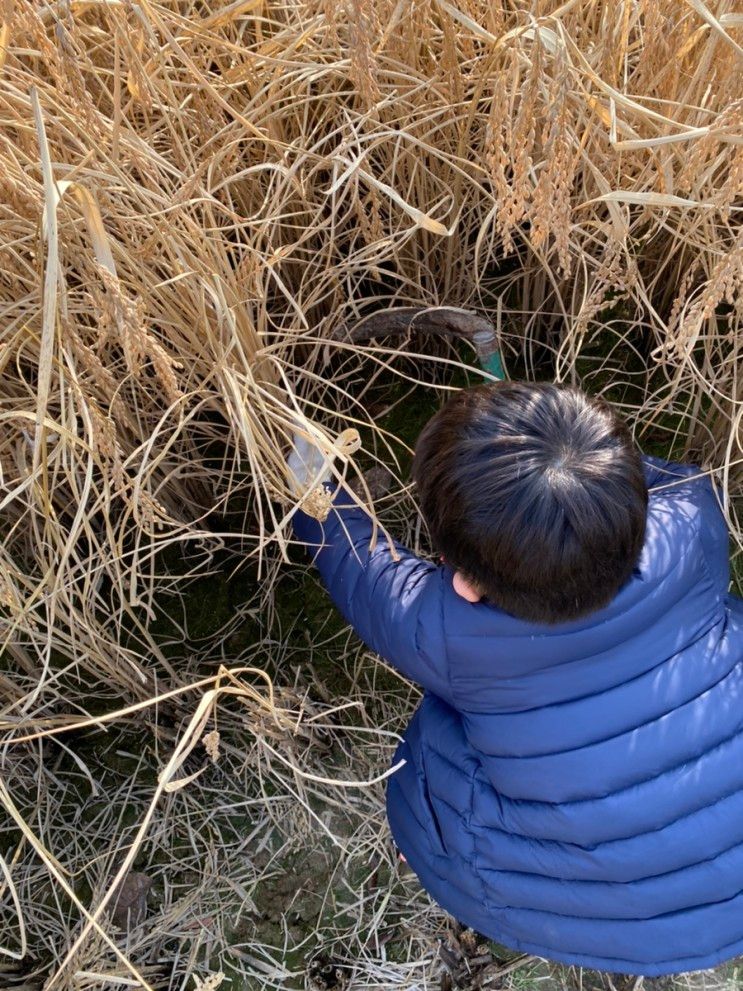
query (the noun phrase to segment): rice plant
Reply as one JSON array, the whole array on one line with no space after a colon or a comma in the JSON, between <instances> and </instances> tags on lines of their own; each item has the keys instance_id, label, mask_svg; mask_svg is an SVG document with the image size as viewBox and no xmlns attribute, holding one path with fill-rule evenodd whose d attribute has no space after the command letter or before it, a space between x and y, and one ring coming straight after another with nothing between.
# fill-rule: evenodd
<instances>
[{"instance_id":1,"label":"rice plant","mask_svg":"<svg viewBox=\"0 0 743 991\"><path fill-rule=\"evenodd\" d=\"M335 468L372 512L376 509L362 470L376 459L393 473L392 491L375 504L380 522L421 541L397 437L381 416L422 381L433 396L456 386L471 354L414 332L359 344L350 331L364 316L400 306L461 306L494 322L507 370L514 376L575 380L617 402L643 446L699 462L723 482L732 540L740 547L740 382L743 172L743 17L728 0L343 0L41 0L4 0L0 7L0 687L5 825L0 898L13 955L27 949L11 980L32 987L184 987L189 973L207 982L204 947L231 946L241 979L280 988L300 979L274 949L271 962L227 931L259 879L233 857L228 871L200 850L219 771L201 743L206 733L235 772L221 805L237 807L243 792L276 834L339 840L318 809L343 807L354 780L358 818L342 845L345 858L394 870L384 833L379 775L413 696L400 684L389 707L374 702L375 681L351 676L345 698L330 697L321 675L298 688L281 652L287 649L276 591L289 567L293 500L282 468L288 439L297 423L329 451L350 427L365 439L362 454L343 453ZM432 932L444 922L400 878L403 896L371 895L340 927L357 987L428 987L436 968ZM140 726L148 727L141 761L85 834L65 827L76 792L99 787L97 771L64 742L107 730L120 745ZM161 885L158 921L124 940L107 929L117 876L144 858ZM190 582L237 568L253 589L236 612L206 637L189 634ZM376 935L393 917L409 934L409 953L389 962ZM359 731L370 741L362 759L343 759L327 774L317 726L347 758ZM166 889L168 855L193 882L191 893ZM116 817L130 800L141 819L139 833ZM261 627L236 649L231 639L257 614ZM361 725L339 718L348 703ZM238 830L223 810L221 830Z\"/></svg>"}]
</instances>

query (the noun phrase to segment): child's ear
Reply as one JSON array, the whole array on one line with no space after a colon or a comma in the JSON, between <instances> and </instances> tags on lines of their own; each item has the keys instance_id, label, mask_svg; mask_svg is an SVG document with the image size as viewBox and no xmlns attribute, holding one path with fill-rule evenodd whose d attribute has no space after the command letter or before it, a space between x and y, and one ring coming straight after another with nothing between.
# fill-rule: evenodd
<instances>
[{"instance_id":1,"label":"child's ear","mask_svg":"<svg viewBox=\"0 0 743 991\"><path fill-rule=\"evenodd\" d=\"M453 587L455 592L467 601L473 603L479 602L482 597L480 590L472 583L459 571L455 571L453 578Z\"/></svg>"}]
</instances>

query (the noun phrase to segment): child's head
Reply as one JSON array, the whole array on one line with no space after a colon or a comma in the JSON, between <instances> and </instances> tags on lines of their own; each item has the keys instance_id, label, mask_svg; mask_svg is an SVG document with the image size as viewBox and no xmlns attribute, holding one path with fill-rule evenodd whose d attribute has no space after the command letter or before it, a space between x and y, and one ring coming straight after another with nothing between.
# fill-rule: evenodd
<instances>
[{"instance_id":1,"label":"child's head","mask_svg":"<svg viewBox=\"0 0 743 991\"><path fill-rule=\"evenodd\" d=\"M460 391L428 422L417 441L413 469L422 510L435 544L455 572L455 589L473 602L483 596L512 615L537 622L554 623L574 619L606 605L630 576L641 551L645 529L647 490L640 456L625 425L607 403L573 388L550 384L505 382Z\"/></svg>"}]
</instances>

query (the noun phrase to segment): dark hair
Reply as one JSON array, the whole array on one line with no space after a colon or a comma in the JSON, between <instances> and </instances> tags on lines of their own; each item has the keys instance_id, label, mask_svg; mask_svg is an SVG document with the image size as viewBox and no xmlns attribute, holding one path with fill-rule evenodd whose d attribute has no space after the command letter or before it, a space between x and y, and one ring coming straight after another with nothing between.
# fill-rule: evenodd
<instances>
[{"instance_id":1,"label":"dark hair","mask_svg":"<svg viewBox=\"0 0 743 991\"><path fill-rule=\"evenodd\" d=\"M608 604L631 574L643 546L648 496L640 455L625 424L604 400L590 397L577 388L544 383L501 382L459 391L425 426L416 445L413 469L423 515L435 544L449 564L478 586L489 601L516 617L544 623L556 623L578 618Z\"/></svg>"}]
</instances>

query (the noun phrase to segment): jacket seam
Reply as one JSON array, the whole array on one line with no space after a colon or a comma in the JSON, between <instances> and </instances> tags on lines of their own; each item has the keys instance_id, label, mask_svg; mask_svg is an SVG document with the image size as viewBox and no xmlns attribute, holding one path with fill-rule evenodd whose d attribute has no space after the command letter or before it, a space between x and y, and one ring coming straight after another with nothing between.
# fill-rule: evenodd
<instances>
[{"instance_id":1,"label":"jacket seam","mask_svg":"<svg viewBox=\"0 0 743 991\"><path fill-rule=\"evenodd\" d=\"M478 709L462 706L458 711L464 715L477 715L500 714L511 716L527 714L549 708L555 708L590 699L613 691L618 688L628 685L650 674L677 656L683 654L714 630L720 623L724 624L719 637L724 635L730 615L730 609L726 596L720 602L722 608L714 611L711 621L699 633L697 637L655 664L630 678L582 695L577 695L551 702L546 705L534 705L521 709L509 709L502 713L495 712L493 707ZM625 646L631 641L626 641L600 653L605 653ZM599 654L574 659L578 661L585 661L593 656L600 665ZM675 608L681 600L674 602L671 608ZM471 635L472 639L480 635ZM560 666L556 664L553 669Z\"/></svg>"},{"instance_id":2,"label":"jacket seam","mask_svg":"<svg viewBox=\"0 0 743 991\"><path fill-rule=\"evenodd\" d=\"M636 725L608 736L582 743L576 746L559 750L522 755L506 754L492 754L486 751L478 751L489 759L504 761L518 761L541 760L548 758L558 757L610 743L657 723L684 708L693 704L716 690L728 679L732 677L741 662L737 660L731 668L716 681L688 699ZM487 715L481 712L476 715Z\"/></svg>"},{"instance_id":3,"label":"jacket seam","mask_svg":"<svg viewBox=\"0 0 743 991\"><path fill-rule=\"evenodd\" d=\"M741 716L741 723L735 731L709 748L696 756L690 757L656 774L602 795L597 795L561 801L553 801L545 800L537 801L512 797L499 792L500 797L511 802L518 802L524 805L566 807L582 804L599 802L607 798L619 796L640 786L648 784L679 770L689 764L697 762L714 751L721 749L743 734L743 716ZM486 783L492 788L492 784L486 776Z\"/></svg>"},{"instance_id":4,"label":"jacket seam","mask_svg":"<svg viewBox=\"0 0 743 991\"><path fill-rule=\"evenodd\" d=\"M631 886L650 881L660 881L675 874L679 874L715 862L718 858L743 847L743 838L721 849L711 856L653 874L623 880L604 878L577 877L549 874L509 867L496 867L483 864L482 869L498 874L516 875L533 878L539 878L549 881L582 885L590 885ZM559 841L526 838L528 842L547 844L563 848L568 856L573 856L572 844L563 844ZM480 837L492 831L506 836L516 835L506 830L501 830L494 827L479 828L476 835ZM634 839L646 834L639 834L638 837L631 837L627 839ZM594 848L582 848L577 849L588 849L592 853Z\"/></svg>"},{"instance_id":5,"label":"jacket seam","mask_svg":"<svg viewBox=\"0 0 743 991\"><path fill-rule=\"evenodd\" d=\"M601 917L600 922L619 923L631 923L635 922L646 923L684 913L717 905L724 905L739 899L743 896L743 889L740 889L732 895L721 899L714 899L694 904L682 909L674 909L642 917L637 916L627 917ZM499 911L507 910L550 915L557 918L572 920L584 923L597 921L593 915L582 916L569 913L556 912L546 909L532 908L516 905L501 905L491 899L486 899L486 903Z\"/></svg>"}]
</instances>

